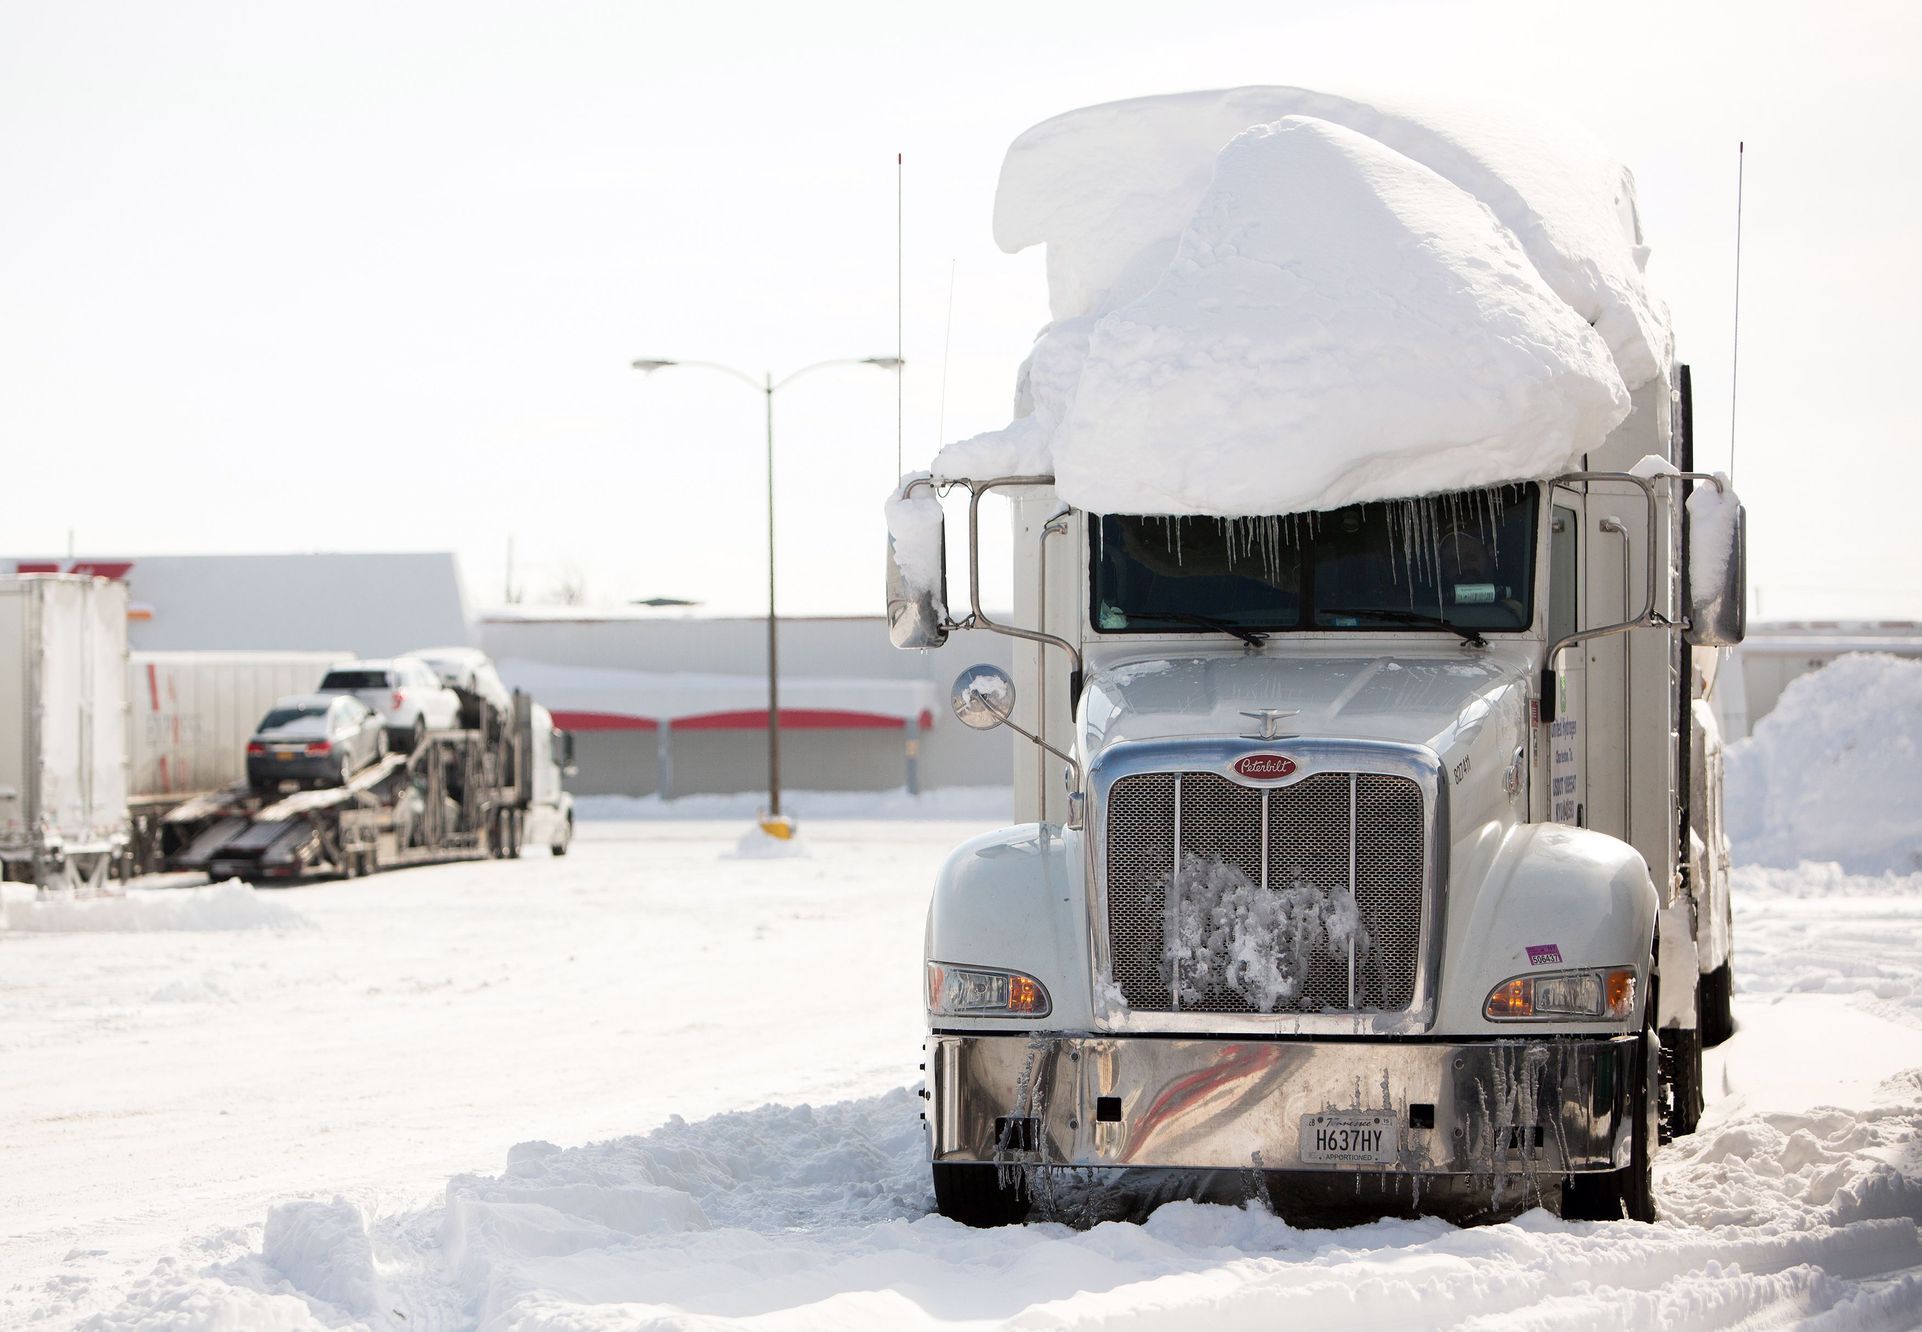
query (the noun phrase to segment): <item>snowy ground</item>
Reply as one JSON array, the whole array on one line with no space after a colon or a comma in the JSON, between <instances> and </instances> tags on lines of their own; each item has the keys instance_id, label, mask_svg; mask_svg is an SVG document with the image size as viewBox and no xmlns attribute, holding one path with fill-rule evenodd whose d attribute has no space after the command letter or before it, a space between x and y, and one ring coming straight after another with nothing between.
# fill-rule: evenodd
<instances>
[{"instance_id":1,"label":"snowy ground","mask_svg":"<svg viewBox=\"0 0 1922 1332\"><path fill-rule=\"evenodd\" d=\"M920 929L929 874L968 824L820 821L810 825L805 858L736 858L737 822L585 824L572 857L420 870L275 894L180 888L91 911L10 906L0 967L0 1326L85 1329L492 1328L1001 1325L1046 1327L1721 1326L1916 1327L1922 1317L1922 876L1855 878L1825 868L1743 870L1737 897L1741 1034L1710 1058L1711 1107L1702 1131L1662 1155L1663 1222L1568 1225L1543 1213L1476 1230L1421 1220L1322 1232L1293 1229L1259 1211L1172 1204L1143 1224L969 1232L929 1214L914 1082Z\"/></svg>"}]
</instances>

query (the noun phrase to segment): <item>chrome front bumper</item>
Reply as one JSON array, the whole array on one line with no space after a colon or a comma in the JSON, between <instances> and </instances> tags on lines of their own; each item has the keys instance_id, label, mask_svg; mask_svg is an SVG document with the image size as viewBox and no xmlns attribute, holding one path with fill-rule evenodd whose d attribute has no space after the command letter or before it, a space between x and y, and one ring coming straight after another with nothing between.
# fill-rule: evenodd
<instances>
[{"instance_id":1,"label":"chrome front bumper","mask_svg":"<svg viewBox=\"0 0 1922 1332\"><path fill-rule=\"evenodd\" d=\"M1051 1034L935 1034L929 1041L929 1117L935 1161L1088 1167L1392 1172L1440 1175L1499 1175L1514 1171L1591 1172L1627 1166L1631 1123L1625 1100L1634 1079L1637 1039L1548 1037L1453 1042L1190 1039ZM1394 1165L1342 1166L1303 1162L1301 1143L1303 1117L1335 1111L1380 1112L1395 1117L1397 1161Z\"/></svg>"}]
</instances>

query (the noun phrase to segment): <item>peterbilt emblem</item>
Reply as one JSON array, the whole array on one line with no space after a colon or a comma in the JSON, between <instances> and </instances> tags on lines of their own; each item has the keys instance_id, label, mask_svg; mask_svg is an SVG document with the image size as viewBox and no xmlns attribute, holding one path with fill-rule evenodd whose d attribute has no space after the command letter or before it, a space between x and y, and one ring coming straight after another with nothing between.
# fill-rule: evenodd
<instances>
[{"instance_id":1,"label":"peterbilt emblem","mask_svg":"<svg viewBox=\"0 0 1922 1332\"><path fill-rule=\"evenodd\" d=\"M1298 770L1294 760L1284 755L1268 753L1260 753L1246 756L1233 763L1234 772L1252 781L1266 781L1279 780L1292 775Z\"/></svg>"}]
</instances>

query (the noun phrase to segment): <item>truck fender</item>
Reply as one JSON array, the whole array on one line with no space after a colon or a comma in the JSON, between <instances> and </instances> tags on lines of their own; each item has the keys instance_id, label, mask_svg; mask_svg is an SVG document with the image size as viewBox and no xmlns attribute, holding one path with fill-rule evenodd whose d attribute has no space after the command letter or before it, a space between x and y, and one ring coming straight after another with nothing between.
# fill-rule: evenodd
<instances>
[{"instance_id":1,"label":"truck fender","mask_svg":"<svg viewBox=\"0 0 1922 1332\"><path fill-rule=\"evenodd\" d=\"M1050 996L1053 1014L1040 1025L1052 1029L1087 1030L1093 1025L1087 919L1081 873L1083 846L1081 835L1055 825L1030 823L996 830L966 841L949 856L938 877L926 919L926 961L1018 971L1040 980ZM1010 1019L942 1017L931 1021L945 1029L1009 1030Z\"/></svg>"},{"instance_id":2,"label":"truck fender","mask_svg":"<svg viewBox=\"0 0 1922 1332\"><path fill-rule=\"evenodd\" d=\"M1473 896L1451 884L1451 904L1470 899L1463 919L1450 918L1448 957L1459 960L1444 972L1437 1016L1441 1031L1498 1031L1515 1035L1519 1024L1491 1022L1482 1011L1489 991L1509 977L1570 969L1628 964L1637 967L1638 993L1646 997L1659 899L1643 858L1628 844L1600 832L1551 823L1517 825L1507 830ZM1596 1030L1596 1022L1527 1023L1530 1031ZM1637 1015L1621 1025L1630 1029L1640 1022L1639 1003Z\"/></svg>"}]
</instances>

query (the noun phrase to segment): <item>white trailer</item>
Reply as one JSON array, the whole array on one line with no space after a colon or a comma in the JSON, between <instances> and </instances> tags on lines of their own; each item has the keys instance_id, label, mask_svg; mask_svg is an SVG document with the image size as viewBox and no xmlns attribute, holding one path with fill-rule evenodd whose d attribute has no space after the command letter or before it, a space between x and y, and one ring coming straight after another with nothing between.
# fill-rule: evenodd
<instances>
[{"instance_id":1,"label":"white trailer","mask_svg":"<svg viewBox=\"0 0 1922 1332\"><path fill-rule=\"evenodd\" d=\"M179 799L232 785L245 777L245 745L264 715L280 697L313 693L330 666L355 655L345 649L337 652L132 652L129 658L127 687L130 710L131 796Z\"/></svg>"},{"instance_id":2,"label":"white trailer","mask_svg":"<svg viewBox=\"0 0 1922 1332\"><path fill-rule=\"evenodd\" d=\"M1287 1212L1331 1205L1489 1215L1542 1204L1579 1217L1654 1216L1651 1161L1663 1136L1691 1131L1701 1107L1701 1046L1728 1035L1731 946L1716 734L1697 697L1719 651L1743 637L1743 516L1724 480L1693 471L1687 368L1674 363L1665 325L1583 313L1567 339L1617 392L1607 420L1578 422L1542 470L1422 486L1427 458L1386 431L1370 494L1272 511L1244 507L1245 494L1329 454L1314 432L1280 429L1213 391L1231 371L1256 399L1281 377L1275 407L1336 430L1404 389L1411 433L1470 397L1481 361L1441 362L1451 373L1397 384L1422 351L1394 348L1401 291L1357 301L1290 254L1241 258L1273 231L1331 244L1336 282L1370 282L1335 208L1287 232L1301 188L1204 195L1230 165L1284 149L1369 168L1326 177L1363 199L1374 236L1395 205L1365 194L1372 178L1454 209L1453 186L1491 204L1459 207L1512 265L1639 285L1639 237L1624 176L1573 176L1566 196L1596 200L1587 237L1620 234L1595 265L1555 264L1558 230L1513 217L1530 255L1494 219L1557 171L1552 154L1505 178L1453 138L1360 105L1287 88L1120 103L1030 130L1002 177L1073 181L1067 201L996 201L1004 246L1047 239L1057 319L1023 373L1015 426L948 451L890 502L889 620L896 647L926 650L963 628L1016 636L1015 674L977 665L955 682L955 714L973 727L1009 726L1035 744L1015 755L1016 824L958 847L934 884L926 935L926 1119L939 1210L974 1225L1018 1221L1037 1206L1255 1194ZM1166 465L1167 493L1206 471L1211 432L1244 430L1246 448L1213 491L1175 508L1084 507L1072 493L1127 494L1127 467ZM1150 414L1103 413L1099 393L1153 396L1191 373L1209 390L1130 460L1100 468L1062 451L1103 448ZM981 608L978 510L989 493L1013 500L1014 614L998 623ZM968 587L950 599L939 497L968 500ZM1172 173L1182 207L1128 229L1089 196L1112 186L1123 210ZM1273 284L1268 308L1237 297L1182 303L1207 264ZM1282 201L1211 250L1192 232L1264 197ZM1574 375L1555 381L1513 433L1525 442ZM1325 395L1373 374L1383 386L1331 406ZM1267 348L1260 318L1308 314ZM1368 336L1322 337L1335 311ZM1478 333L1471 318L1451 327L1440 354ZM1459 455L1485 465L1484 435L1471 430ZM1530 299L1574 299L1529 277ZM1379 253L1391 265L1421 247L1394 243ZM1090 216L1089 241L1053 247ZM1070 412L1105 427L1068 434Z\"/></svg>"},{"instance_id":3,"label":"white trailer","mask_svg":"<svg viewBox=\"0 0 1922 1332\"><path fill-rule=\"evenodd\" d=\"M0 580L0 865L9 879L31 881L45 888L100 888L127 839L127 599L125 585L85 576L32 575Z\"/></svg>"}]
</instances>

